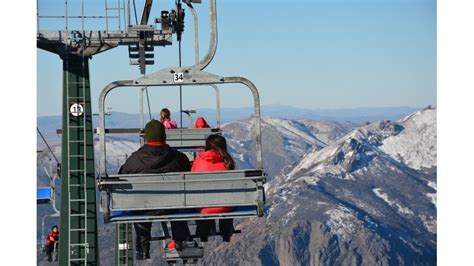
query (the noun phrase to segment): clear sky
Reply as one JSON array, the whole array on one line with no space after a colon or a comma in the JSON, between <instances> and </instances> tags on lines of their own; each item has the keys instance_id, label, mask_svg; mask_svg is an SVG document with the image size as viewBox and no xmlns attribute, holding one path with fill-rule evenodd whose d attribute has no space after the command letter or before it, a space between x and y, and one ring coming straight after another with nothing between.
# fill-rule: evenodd
<instances>
[{"instance_id":1,"label":"clear sky","mask_svg":"<svg viewBox=\"0 0 474 266\"><path fill-rule=\"evenodd\" d=\"M206 70L224 76L243 76L253 81L258 87L263 105L278 104L311 109L400 106L423 107L430 104L436 106L436 0L306 0L291 1L273 0L254 1L248 0L221 0L217 2L218 12L218 51L213 61ZM38 49L37 57L38 77L38 115L60 115L61 111L62 64L58 56ZM95 56L91 61L91 80L93 108L96 112L98 95L104 86L115 80L139 78L138 66L129 66L127 47L120 47ZM183 101L185 109L191 108L214 107L214 95L211 88L203 87L183 88L184 96ZM134 113L138 112L138 90L132 88L110 94L109 106L114 110ZM222 107L242 107L251 105L251 94L243 87L236 85L222 88ZM177 108L179 101L177 88L151 88L150 93L153 112L157 112L163 106ZM148 67L147 73L167 67L176 66L178 62L177 42L171 47L156 47L155 52L155 65ZM183 66L194 63L192 15L187 11L183 48ZM200 15L200 54L205 55L208 46L207 0L195 5ZM42 0L40 4L40 13L49 15L63 12L62 1ZM154 1L151 17L156 17L162 9L170 9L174 1ZM101 5L93 6L85 0L87 14L99 15L104 13L103 1L95 1ZM40 28L61 28L57 22L48 22L41 20ZM142 0L137 0L137 8L140 13ZM103 27L99 22L86 27Z\"/></svg>"}]
</instances>

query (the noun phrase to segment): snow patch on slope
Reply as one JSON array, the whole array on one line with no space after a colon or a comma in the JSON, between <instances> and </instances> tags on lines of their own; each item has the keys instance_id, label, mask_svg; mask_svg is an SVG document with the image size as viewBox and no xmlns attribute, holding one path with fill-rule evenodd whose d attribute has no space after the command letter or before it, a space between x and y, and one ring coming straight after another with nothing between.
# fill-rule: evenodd
<instances>
[{"instance_id":1,"label":"snow patch on slope","mask_svg":"<svg viewBox=\"0 0 474 266\"><path fill-rule=\"evenodd\" d=\"M329 217L327 224L331 229L332 232L339 236L343 238L349 238L349 236L357 232L355 224L354 224L357 220L353 212L347 208L340 206L336 209L332 209L325 212Z\"/></svg>"},{"instance_id":2,"label":"snow patch on slope","mask_svg":"<svg viewBox=\"0 0 474 266\"><path fill-rule=\"evenodd\" d=\"M429 181L428 184L428 186L434 189L435 190L437 190L437 183L432 181Z\"/></svg>"},{"instance_id":3,"label":"snow patch on slope","mask_svg":"<svg viewBox=\"0 0 474 266\"><path fill-rule=\"evenodd\" d=\"M316 145L318 141L315 136L308 131L308 129L298 125L296 122L290 120L273 118L266 118L262 120L264 124L266 123L270 125L278 128L282 135L287 137L291 139L297 138L301 138L305 140L305 142L310 143Z\"/></svg>"},{"instance_id":4,"label":"snow patch on slope","mask_svg":"<svg viewBox=\"0 0 474 266\"><path fill-rule=\"evenodd\" d=\"M426 195L431 201L435 206L436 208L437 206L437 193L427 193Z\"/></svg>"},{"instance_id":5,"label":"snow patch on slope","mask_svg":"<svg viewBox=\"0 0 474 266\"><path fill-rule=\"evenodd\" d=\"M321 180L317 177L313 176L304 176L298 179L305 181L304 182L309 185L317 186L318 181L319 181Z\"/></svg>"},{"instance_id":6,"label":"snow patch on slope","mask_svg":"<svg viewBox=\"0 0 474 266\"><path fill-rule=\"evenodd\" d=\"M426 195L435 206L436 208L437 206L437 192L433 193L427 193ZM437 183L432 181L429 181L427 185L437 191Z\"/></svg>"},{"instance_id":7,"label":"snow patch on slope","mask_svg":"<svg viewBox=\"0 0 474 266\"><path fill-rule=\"evenodd\" d=\"M435 218L433 216L427 217L424 215L419 215L420 219L422 220L424 225L429 232L436 234L437 228L437 222Z\"/></svg>"},{"instance_id":8,"label":"snow patch on slope","mask_svg":"<svg viewBox=\"0 0 474 266\"><path fill-rule=\"evenodd\" d=\"M407 214L414 215L413 211L408 208L409 207L404 207L398 203L397 203L394 201L389 199L388 194L384 193L381 188L375 188L372 190L375 195L380 198L384 201L390 206L392 207L395 206L400 214Z\"/></svg>"}]
</instances>

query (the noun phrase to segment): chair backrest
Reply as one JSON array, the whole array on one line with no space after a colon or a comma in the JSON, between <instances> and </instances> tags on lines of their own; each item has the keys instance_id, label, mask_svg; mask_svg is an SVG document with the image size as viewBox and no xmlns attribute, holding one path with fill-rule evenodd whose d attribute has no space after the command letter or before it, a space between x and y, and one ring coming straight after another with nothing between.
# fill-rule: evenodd
<instances>
[{"instance_id":1,"label":"chair backrest","mask_svg":"<svg viewBox=\"0 0 474 266\"><path fill-rule=\"evenodd\" d=\"M99 187L103 192L103 196L109 199L104 207L111 211L129 211L146 210L195 208L219 206L263 206L265 200L263 186L266 179L262 170L234 170L232 171L206 172L192 172L157 174L112 175L101 179Z\"/></svg>"},{"instance_id":2,"label":"chair backrest","mask_svg":"<svg viewBox=\"0 0 474 266\"><path fill-rule=\"evenodd\" d=\"M189 150L199 149L199 147L204 147L206 139L211 135L216 134L221 135L222 131L220 129L202 128L197 129L170 129L166 130L167 138L167 143L172 147L179 149L191 149Z\"/></svg>"}]
</instances>

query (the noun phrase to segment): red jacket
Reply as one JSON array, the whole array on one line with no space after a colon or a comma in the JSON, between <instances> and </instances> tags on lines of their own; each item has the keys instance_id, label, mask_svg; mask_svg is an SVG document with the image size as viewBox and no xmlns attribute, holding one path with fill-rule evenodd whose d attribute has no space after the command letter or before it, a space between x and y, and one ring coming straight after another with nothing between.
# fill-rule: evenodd
<instances>
[{"instance_id":1,"label":"red jacket","mask_svg":"<svg viewBox=\"0 0 474 266\"><path fill-rule=\"evenodd\" d=\"M54 233L56 232L51 231L50 233L49 231L46 241L46 245L54 245L59 239L59 232Z\"/></svg>"},{"instance_id":2,"label":"red jacket","mask_svg":"<svg viewBox=\"0 0 474 266\"><path fill-rule=\"evenodd\" d=\"M214 150L210 150L199 153L194 162L191 170L192 172L207 171L223 171L227 170L223 161L220 153ZM205 214L218 213L229 212L233 210L233 207L209 207L207 208L202 208L196 209L201 213Z\"/></svg>"},{"instance_id":3,"label":"red jacket","mask_svg":"<svg viewBox=\"0 0 474 266\"><path fill-rule=\"evenodd\" d=\"M223 171L227 170L220 154L220 153L214 150L210 150L199 153L194 162L192 166L191 171Z\"/></svg>"},{"instance_id":4,"label":"red jacket","mask_svg":"<svg viewBox=\"0 0 474 266\"><path fill-rule=\"evenodd\" d=\"M210 128L210 127L206 121L203 117L198 117L195 123L194 128Z\"/></svg>"}]
</instances>

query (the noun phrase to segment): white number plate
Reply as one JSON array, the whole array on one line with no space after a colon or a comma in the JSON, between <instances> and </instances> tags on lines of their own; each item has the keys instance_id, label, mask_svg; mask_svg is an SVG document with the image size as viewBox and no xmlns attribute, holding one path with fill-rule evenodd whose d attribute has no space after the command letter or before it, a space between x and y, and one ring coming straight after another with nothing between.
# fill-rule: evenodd
<instances>
[{"instance_id":1,"label":"white number plate","mask_svg":"<svg viewBox=\"0 0 474 266\"><path fill-rule=\"evenodd\" d=\"M82 115L84 111L84 107L81 104L77 103L73 103L75 104L71 105L70 110L70 114L76 117L80 116Z\"/></svg>"},{"instance_id":2,"label":"white number plate","mask_svg":"<svg viewBox=\"0 0 474 266\"><path fill-rule=\"evenodd\" d=\"M174 82L177 83L182 83L183 81L183 73L174 73L173 78L174 78Z\"/></svg>"}]
</instances>

